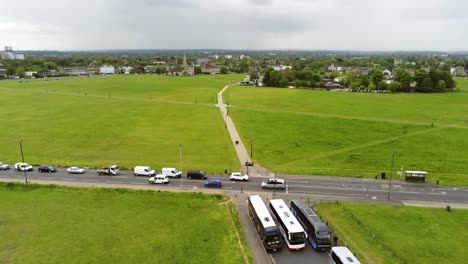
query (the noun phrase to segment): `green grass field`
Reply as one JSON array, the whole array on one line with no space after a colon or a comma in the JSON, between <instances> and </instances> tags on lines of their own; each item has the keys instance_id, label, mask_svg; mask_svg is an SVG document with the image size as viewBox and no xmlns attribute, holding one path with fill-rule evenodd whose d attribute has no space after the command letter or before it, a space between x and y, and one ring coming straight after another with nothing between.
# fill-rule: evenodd
<instances>
[{"instance_id":1,"label":"green grass field","mask_svg":"<svg viewBox=\"0 0 468 264\"><path fill-rule=\"evenodd\" d=\"M375 263L464 263L467 257L466 246L468 242L468 227L465 222L468 217L468 210L455 209L450 213L444 209L424 208L378 205L352 204L321 204L316 207L319 213L337 235L355 252L364 264L369 257Z\"/></svg>"},{"instance_id":2,"label":"green grass field","mask_svg":"<svg viewBox=\"0 0 468 264\"><path fill-rule=\"evenodd\" d=\"M42 87L47 83L42 79L29 82L25 91L18 81L0 82L0 97L2 101L0 108L0 121L3 125L0 131L0 160L11 164L21 160L19 142L22 138L26 162L33 164L41 164L45 163L60 166L70 166L74 165L96 167L112 164L118 162L121 167L128 168L138 165L148 165L158 169L165 166L180 167L179 144L182 144L182 171L192 168L205 170L211 173L221 173L225 170L237 169L238 161L218 109L213 105L217 92L235 76L209 76L178 78L155 76L121 76L68 79L46 82L55 85L46 94ZM87 87L87 95L72 94L76 87ZM153 94L152 100L144 100L143 95L150 90ZM109 86L113 92L110 98L105 97ZM160 102L155 100L165 100L176 101L181 103ZM192 100L195 94L198 99L197 105Z\"/></svg>"},{"instance_id":3,"label":"green grass field","mask_svg":"<svg viewBox=\"0 0 468 264\"><path fill-rule=\"evenodd\" d=\"M236 214L232 204L223 203L223 195L206 195L199 193L177 193L129 190L125 189L75 188L65 187L0 183L0 251L0 263L237 263L245 263L235 232L241 227L226 219L232 219L234 223L238 223ZM253 263L250 251L242 235L241 240L248 262Z\"/></svg>"},{"instance_id":4,"label":"green grass field","mask_svg":"<svg viewBox=\"0 0 468 264\"><path fill-rule=\"evenodd\" d=\"M291 89L263 88L238 86L230 88L225 95L225 101L230 102L230 115L234 120L244 142L254 141L254 161L270 169L281 173L372 177L383 172L390 173L392 153L396 153L394 170L398 170L402 167L406 170L424 170L429 172L429 180L439 180L441 184L468 186L468 151L468 140L465 135L468 131L468 81L461 78L458 92L435 94L380 94L331 92Z\"/></svg>"}]
</instances>

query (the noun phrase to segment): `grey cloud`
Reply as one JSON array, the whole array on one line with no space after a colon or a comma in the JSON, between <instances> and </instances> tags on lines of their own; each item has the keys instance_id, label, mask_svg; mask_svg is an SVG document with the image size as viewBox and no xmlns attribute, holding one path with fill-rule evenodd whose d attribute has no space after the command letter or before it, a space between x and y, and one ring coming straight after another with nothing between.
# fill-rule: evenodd
<instances>
[{"instance_id":1,"label":"grey cloud","mask_svg":"<svg viewBox=\"0 0 468 264\"><path fill-rule=\"evenodd\" d=\"M1 8L10 11L0 14L0 47L7 44L32 49L104 49L127 48L246 48L254 49L265 48L330 49L390 50L395 49L466 49L468 45L468 36L458 32L466 32L465 25L468 19L468 2L452 0L395 0L386 2L370 0L221 0L42 0L18 0L5 2ZM421 29L421 25L431 25Z\"/></svg>"}]
</instances>

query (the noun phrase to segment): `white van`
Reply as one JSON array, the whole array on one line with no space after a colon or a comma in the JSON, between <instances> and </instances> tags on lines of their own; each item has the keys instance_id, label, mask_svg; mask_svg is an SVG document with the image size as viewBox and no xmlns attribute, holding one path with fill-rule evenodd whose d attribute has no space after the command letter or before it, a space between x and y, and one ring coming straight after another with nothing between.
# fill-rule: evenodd
<instances>
[{"instance_id":1,"label":"white van","mask_svg":"<svg viewBox=\"0 0 468 264\"><path fill-rule=\"evenodd\" d=\"M137 166L135 167L134 168L134 175L137 176L141 175L146 176L152 176L156 175L156 174L155 170L148 166Z\"/></svg>"},{"instance_id":2,"label":"white van","mask_svg":"<svg viewBox=\"0 0 468 264\"><path fill-rule=\"evenodd\" d=\"M169 177L178 178L180 178L182 174L183 173L175 168L162 168L161 174L165 175Z\"/></svg>"},{"instance_id":3,"label":"white van","mask_svg":"<svg viewBox=\"0 0 468 264\"><path fill-rule=\"evenodd\" d=\"M159 174L155 176L150 178L149 181L150 184L165 184L169 183L169 180L167 176L165 175Z\"/></svg>"}]
</instances>

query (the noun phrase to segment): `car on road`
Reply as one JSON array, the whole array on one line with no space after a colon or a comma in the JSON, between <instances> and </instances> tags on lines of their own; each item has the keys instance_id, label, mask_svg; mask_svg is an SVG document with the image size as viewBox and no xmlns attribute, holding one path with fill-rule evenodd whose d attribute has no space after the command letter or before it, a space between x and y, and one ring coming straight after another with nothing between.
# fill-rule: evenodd
<instances>
[{"instance_id":1,"label":"car on road","mask_svg":"<svg viewBox=\"0 0 468 264\"><path fill-rule=\"evenodd\" d=\"M261 183L261 187L264 189L278 189L280 190L285 189L286 185L285 184L285 180L283 179L276 179L272 178L274 179L269 179L264 181Z\"/></svg>"},{"instance_id":2,"label":"car on road","mask_svg":"<svg viewBox=\"0 0 468 264\"><path fill-rule=\"evenodd\" d=\"M156 171L150 167L148 166L135 166L134 169L134 176L141 176L139 175L146 176L154 176L156 175Z\"/></svg>"},{"instance_id":3,"label":"car on road","mask_svg":"<svg viewBox=\"0 0 468 264\"><path fill-rule=\"evenodd\" d=\"M169 182L169 180L167 176L166 175L158 174L154 176L149 178L149 183L152 184L168 184Z\"/></svg>"},{"instance_id":4,"label":"car on road","mask_svg":"<svg viewBox=\"0 0 468 264\"><path fill-rule=\"evenodd\" d=\"M15 169L15 170L20 171L33 171L33 167L30 165L26 163L19 162L14 165Z\"/></svg>"},{"instance_id":5,"label":"car on road","mask_svg":"<svg viewBox=\"0 0 468 264\"><path fill-rule=\"evenodd\" d=\"M190 179L198 179L202 180L207 179L207 174L204 172L200 170L188 170L187 173L187 178Z\"/></svg>"},{"instance_id":6,"label":"car on road","mask_svg":"<svg viewBox=\"0 0 468 264\"><path fill-rule=\"evenodd\" d=\"M242 181L247 181L249 180L249 176L245 174L243 174L240 172L232 172L230 176L230 180L235 181L233 180Z\"/></svg>"},{"instance_id":7,"label":"car on road","mask_svg":"<svg viewBox=\"0 0 468 264\"><path fill-rule=\"evenodd\" d=\"M220 188L222 187L222 183L221 180L217 179L211 179L204 182L204 184L205 187L213 187Z\"/></svg>"},{"instance_id":8,"label":"car on road","mask_svg":"<svg viewBox=\"0 0 468 264\"><path fill-rule=\"evenodd\" d=\"M175 168L162 168L161 173L162 174L168 176L168 177L179 178L182 176L182 172Z\"/></svg>"},{"instance_id":9,"label":"car on road","mask_svg":"<svg viewBox=\"0 0 468 264\"><path fill-rule=\"evenodd\" d=\"M82 168L76 167L71 167L67 169L67 173L70 174L82 174L86 171Z\"/></svg>"},{"instance_id":10,"label":"car on road","mask_svg":"<svg viewBox=\"0 0 468 264\"><path fill-rule=\"evenodd\" d=\"M9 165L2 162L0 162L0 170L9 170L10 169Z\"/></svg>"},{"instance_id":11,"label":"car on road","mask_svg":"<svg viewBox=\"0 0 468 264\"><path fill-rule=\"evenodd\" d=\"M57 172L57 170L54 166L48 165L41 165L38 167L38 171L42 173L43 172L51 173L56 172Z\"/></svg>"}]
</instances>

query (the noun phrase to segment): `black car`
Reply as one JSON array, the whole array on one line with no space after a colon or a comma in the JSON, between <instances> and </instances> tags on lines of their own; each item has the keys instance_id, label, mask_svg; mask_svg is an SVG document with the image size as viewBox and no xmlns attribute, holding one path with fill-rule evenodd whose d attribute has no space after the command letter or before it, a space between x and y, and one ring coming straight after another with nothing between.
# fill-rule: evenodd
<instances>
[{"instance_id":1,"label":"black car","mask_svg":"<svg viewBox=\"0 0 468 264\"><path fill-rule=\"evenodd\" d=\"M187 178L190 179L198 179L202 180L207 179L207 174L205 172L198 170L188 170L187 173Z\"/></svg>"},{"instance_id":2,"label":"black car","mask_svg":"<svg viewBox=\"0 0 468 264\"><path fill-rule=\"evenodd\" d=\"M38 171L41 172L49 172L47 173L57 172L57 169L54 167L50 165L41 165L38 167Z\"/></svg>"}]
</instances>

